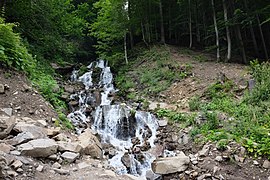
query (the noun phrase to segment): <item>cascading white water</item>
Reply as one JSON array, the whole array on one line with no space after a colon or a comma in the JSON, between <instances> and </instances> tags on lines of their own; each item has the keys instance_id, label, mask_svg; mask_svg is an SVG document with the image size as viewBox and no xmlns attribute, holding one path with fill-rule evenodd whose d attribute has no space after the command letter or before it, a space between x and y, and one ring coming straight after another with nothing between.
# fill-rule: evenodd
<instances>
[{"instance_id":1,"label":"cascading white water","mask_svg":"<svg viewBox=\"0 0 270 180\"><path fill-rule=\"evenodd\" d=\"M143 176L145 175L147 170L151 169L151 162L156 158L147 152L142 152L135 154L132 153L134 147L139 147L149 143L150 147L154 147L154 140L156 139L156 135L158 124L155 116L147 112L133 110L125 104L119 104L111 105L113 99L108 96L116 92L113 83L113 76L110 69L105 61L100 60L94 64L93 62L87 67L90 71L78 78L77 77L78 71L73 70L72 80L76 80L83 83L86 89L70 97L72 99L77 99L79 102L79 109L76 111L69 114L68 117L74 125L79 134L82 130L82 124L87 124L92 118L92 129L99 133L103 142L104 143L108 143L114 146L119 152L109 160L110 165L114 167L117 173L122 174L129 173L134 175ZM103 90L100 92L101 96L100 104L95 107L91 117L87 117L85 113L86 109L91 106L91 102L96 102L95 96L89 91L94 89ZM98 83L93 82L93 74L96 68L101 69L100 79ZM129 166L123 164L122 159L124 155L129 159ZM132 139L138 138L139 143L133 144ZM143 156L142 160L138 160L139 156ZM127 156L126 153L130 153Z\"/></svg>"}]
</instances>

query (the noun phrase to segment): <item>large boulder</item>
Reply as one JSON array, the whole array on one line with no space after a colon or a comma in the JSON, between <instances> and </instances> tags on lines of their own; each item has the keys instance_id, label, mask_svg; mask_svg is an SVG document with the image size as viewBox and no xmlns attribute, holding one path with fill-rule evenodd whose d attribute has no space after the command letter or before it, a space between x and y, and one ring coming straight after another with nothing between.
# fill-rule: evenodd
<instances>
[{"instance_id":1,"label":"large boulder","mask_svg":"<svg viewBox=\"0 0 270 180\"><path fill-rule=\"evenodd\" d=\"M47 137L47 133L45 129L41 127L31 124L28 124L24 122L18 122L13 129L18 132L23 133L21 132L26 132L30 133L33 139L39 139Z\"/></svg>"},{"instance_id":2,"label":"large boulder","mask_svg":"<svg viewBox=\"0 0 270 180\"><path fill-rule=\"evenodd\" d=\"M79 139L79 143L82 148L82 153L88 155L89 155L94 158L101 158L102 156L102 147L100 142L96 136L94 135L90 129L86 129L78 138Z\"/></svg>"},{"instance_id":3,"label":"large boulder","mask_svg":"<svg viewBox=\"0 0 270 180\"><path fill-rule=\"evenodd\" d=\"M58 143L57 141L58 147L59 145L58 150L63 152L68 151L72 152L79 153L82 151L82 146L78 143L80 142L73 142L59 141Z\"/></svg>"},{"instance_id":4,"label":"large boulder","mask_svg":"<svg viewBox=\"0 0 270 180\"><path fill-rule=\"evenodd\" d=\"M56 142L54 140L50 139L38 139L30 141L27 143L25 143L18 146L18 150L21 151L21 155L29 156L34 157L47 157L51 155L56 153L58 148L58 146Z\"/></svg>"},{"instance_id":5,"label":"large boulder","mask_svg":"<svg viewBox=\"0 0 270 180\"><path fill-rule=\"evenodd\" d=\"M154 173L159 174L163 174L161 175L167 174L179 172L181 172L185 171L188 167L190 160L188 156L186 156L183 152L174 157L169 157L156 159L152 164L152 169Z\"/></svg>"},{"instance_id":6,"label":"large boulder","mask_svg":"<svg viewBox=\"0 0 270 180\"><path fill-rule=\"evenodd\" d=\"M5 116L0 116L0 139L2 139L6 138L14 127L16 123L16 118L13 116L9 117Z\"/></svg>"}]
</instances>

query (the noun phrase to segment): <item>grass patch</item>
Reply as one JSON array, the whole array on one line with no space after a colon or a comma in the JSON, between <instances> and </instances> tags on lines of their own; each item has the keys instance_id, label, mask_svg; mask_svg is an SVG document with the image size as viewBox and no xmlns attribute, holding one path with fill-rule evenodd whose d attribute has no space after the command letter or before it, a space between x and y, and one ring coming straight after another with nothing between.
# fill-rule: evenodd
<instances>
[{"instance_id":1,"label":"grass patch","mask_svg":"<svg viewBox=\"0 0 270 180\"><path fill-rule=\"evenodd\" d=\"M220 141L230 140L234 140L242 144L251 153L256 156L266 156L270 159L270 96L269 90L270 88L269 74L270 70L270 64L266 63L260 64L256 61L251 64L251 72L256 82L254 89L250 92L247 92L241 100L236 100L233 95L233 82L227 82L222 84L218 82L209 87L206 95L206 100L196 97L189 102L191 111L198 110L203 111L207 121L201 126L195 126L190 134L194 137L198 134L202 134L207 140L216 141L222 150L226 143ZM215 114L220 112L224 112L228 117L224 120L219 119Z\"/></svg>"},{"instance_id":2,"label":"grass patch","mask_svg":"<svg viewBox=\"0 0 270 180\"><path fill-rule=\"evenodd\" d=\"M170 50L165 46L154 46L149 50L145 50L140 53L137 57L130 60L130 64L122 67L118 73L116 78L116 82L117 86L125 97L130 93L129 90L132 89L139 89L138 94L140 96L155 96L159 93L167 89L173 82L178 81L190 75L190 71L193 67L189 64L180 64L170 56Z\"/></svg>"}]
</instances>

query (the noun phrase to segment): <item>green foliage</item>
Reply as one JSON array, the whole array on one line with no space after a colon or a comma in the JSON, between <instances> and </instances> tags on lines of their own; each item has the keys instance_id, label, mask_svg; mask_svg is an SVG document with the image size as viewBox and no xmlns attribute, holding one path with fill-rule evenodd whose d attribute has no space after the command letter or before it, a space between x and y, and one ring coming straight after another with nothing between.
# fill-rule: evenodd
<instances>
[{"instance_id":1,"label":"green foliage","mask_svg":"<svg viewBox=\"0 0 270 180\"><path fill-rule=\"evenodd\" d=\"M208 88L206 92L206 96L212 99L215 98L220 98L225 97L229 95L230 95L230 91L231 91L234 85L234 84L231 80L227 80L224 82L219 82L219 81L215 83L209 87Z\"/></svg>"},{"instance_id":2,"label":"green foliage","mask_svg":"<svg viewBox=\"0 0 270 180\"><path fill-rule=\"evenodd\" d=\"M248 151L256 156L267 155L270 159L270 140L269 136L270 126L270 108L269 97L264 92L269 85L269 81L268 77L269 67L269 63L258 64L257 62L253 62L251 66L252 74L256 81L256 84L254 88L250 93L246 93L242 100L238 101L233 98L230 93L228 93L231 88L231 84L227 85L213 85L208 89L211 98L206 101L200 101L200 106L194 106L200 108L198 109L206 112L207 122L201 126L196 126L191 133L193 137L198 134L203 134L209 140L218 141L222 139L231 139L241 143L246 147ZM219 122L217 117L214 112L224 112L229 117L221 122ZM210 110L213 113L209 113ZM217 135L218 132L221 135Z\"/></svg>"},{"instance_id":3,"label":"green foliage","mask_svg":"<svg viewBox=\"0 0 270 180\"><path fill-rule=\"evenodd\" d=\"M128 65L121 67L122 71L119 71L116 79L116 83L118 87L122 92L127 92L127 90L132 88L143 89L143 91L139 91L139 96L150 95L156 96L159 93L167 89L173 82L178 81L190 75L191 68L193 67L189 64L180 64L170 56L169 49L165 47L159 46L154 46L149 50L145 50L140 53L138 57L131 61L131 65ZM131 67L137 67L132 69Z\"/></svg>"},{"instance_id":4,"label":"green foliage","mask_svg":"<svg viewBox=\"0 0 270 180\"><path fill-rule=\"evenodd\" d=\"M22 1L8 1L6 4L6 11L5 16L8 21L18 22L19 25L16 27L16 31L20 32L25 39L23 39L30 44L29 48L32 54L46 59L54 62L67 61L71 61L75 57L79 47L80 43L82 43L83 32L86 28L87 23L83 18L79 16L79 12L75 7L70 0L55 0L37 1L26 0Z\"/></svg>"},{"instance_id":5,"label":"green foliage","mask_svg":"<svg viewBox=\"0 0 270 180\"><path fill-rule=\"evenodd\" d=\"M200 102L201 104L199 96L196 96L192 97L189 101L189 108L192 112L193 111L199 110L200 106Z\"/></svg>"},{"instance_id":6,"label":"green foliage","mask_svg":"<svg viewBox=\"0 0 270 180\"><path fill-rule=\"evenodd\" d=\"M41 64L41 60L37 63L35 60L27 50L26 46L23 44L21 39L19 35L13 31L14 24L4 23L4 19L0 18L0 62L5 65L9 67L14 67L19 70L26 72L28 76L32 82L38 89L46 100L50 102L58 112L60 112L66 109L66 104L60 98L62 92L60 89L55 91L53 90L57 87L57 83L52 75L53 71L50 66L47 65L47 63ZM7 78L11 76L11 74L7 72L4 76ZM67 122L63 119L62 117L62 122ZM71 126L67 124L68 128Z\"/></svg>"},{"instance_id":7,"label":"green foliage","mask_svg":"<svg viewBox=\"0 0 270 180\"><path fill-rule=\"evenodd\" d=\"M166 109L160 109L156 111L158 118L167 117L170 121L177 122L185 123L186 126L190 125L194 123L194 120L195 116L191 114L189 114L181 113Z\"/></svg>"},{"instance_id":8,"label":"green foliage","mask_svg":"<svg viewBox=\"0 0 270 180\"><path fill-rule=\"evenodd\" d=\"M123 40L127 31L128 24L127 21L127 14L123 7L125 2L121 0L101 0L94 3L94 8L98 11L96 20L91 26L91 35L97 38L97 45L95 46L98 54L100 57L109 60L124 60L123 49Z\"/></svg>"},{"instance_id":9,"label":"green foliage","mask_svg":"<svg viewBox=\"0 0 270 180\"><path fill-rule=\"evenodd\" d=\"M87 72L88 72L87 66L84 65L80 66L80 68L78 74L80 76L81 76Z\"/></svg>"},{"instance_id":10,"label":"green foliage","mask_svg":"<svg viewBox=\"0 0 270 180\"><path fill-rule=\"evenodd\" d=\"M17 33L14 33L13 28L16 24L9 23L5 23L3 19L0 16L0 61L4 64L9 67L14 67L19 70L22 70L28 73L28 74L31 73L32 69L35 68L35 63L36 63L33 57L28 52L20 37Z\"/></svg>"},{"instance_id":11,"label":"green foliage","mask_svg":"<svg viewBox=\"0 0 270 180\"><path fill-rule=\"evenodd\" d=\"M227 139L220 139L217 143L216 145L218 150L226 150L227 149L228 141Z\"/></svg>"},{"instance_id":12,"label":"green foliage","mask_svg":"<svg viewBox=\"0 0 270 180\"><path fill-rule=\"evenodd\" d=\"M267 62L260 64L259 64L258 60L254 60L256 61L251 61L251 73L255 80L256 85L249 95L248 97L247 95L246 101L252 104L256 104L261 102L261 101L265 102L270 100L270 80L269 82L270 76L270 64Z\"/></svg>"},{"instance_id":13,"label":"green foliage","mask_svg":"<svg viewBox=\"0 0 270 180\"><path fill-rule=\"evenodd\" d=\"M196 61L202 62L206 62L208 60L207 57L206 57L203 55L195 55L197 56L192 56L192 58Z\"/></svg>"},{"instance_id":14,"label":"green foliage","mask_svg":"<svg viewBox=\"0 0 270 180\"><path fill-rule=\"evenodd\" d=\"M66 115L62 113L59 113L58 116L59 120L57 121L59 126L59 122L63 124L67 129L69 129L73 130L74 128L73 124L71 123L69 119L67 119Z\"/></svg>"}]
</instances>

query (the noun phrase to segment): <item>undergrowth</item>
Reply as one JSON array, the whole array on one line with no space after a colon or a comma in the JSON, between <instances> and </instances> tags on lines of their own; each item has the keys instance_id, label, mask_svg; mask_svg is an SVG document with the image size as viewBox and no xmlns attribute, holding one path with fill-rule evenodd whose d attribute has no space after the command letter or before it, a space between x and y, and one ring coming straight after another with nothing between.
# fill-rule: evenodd
<instances>
[{"instance_id":1,"label":"undergrowth","mask_svg":"<svg viewBox=\"0 0 270 180\"><path fill-rule=\"evenodd\" d=\"M199 125L195 125L190 134L194 137L199 134L204 135L206 141L210 140L217 142L222 147L230 140L234 140L242 144L252 154L256 156L266 156L270 159L270 91L270 63L265 63L259 64L257 60L251 63L251 73L256 82L255 86L250 92L246 92L243 98L240 100L235 99L233 95L234 89L233 90L234 84L230 81L223 83L218 82L209 87L204 99L197 96L190 100L189 104L191 111L202 111L206 120L205 124ZM226 118L224 119L217 116L225 113Z\"/></svg>"},{"instance_id":2,"label":"undergrowth","mask_svg":"<svg viewBox=\"0 0 270 180\"><path fill-rule=\"evenodd\" d=\"M149 96L156 96L160 92L166 90L173 82L178 81L190 75L191 65L189 64L180 64L175 61L170 55L169 49L165 46L154 46L149 50L145 50L136 57L130 60L130 64L123 67L118 72L116 79L116 83L118 88L120 89L120 93L124 96L129 96L134 98L146 95ZM137 89L141 90L137 92L137 96L131 95L130 89Z\"/></svg>"},{"instance_id":3,"label":"undergrowth","mask_svg":"<svg viewBox=\"0 0 270 180\"><path fill-rule=\"evenodd\" d=\"M69 122L63 118L62 112L67 108L65 102L60 99L61 94L63 91L62 89L57 87L58 86L56 81L54 78L55 73L45 60L38 57L39 61L36 60L28 51L26 46L23 42L19 35L12 30L15 24L9 23L5 23L3 18L0 17L0 64L4 67L18 70L24 72L32 82L35 87L39 90L44 98L51 103L58 113L60 121L68 128L73 128Z\"/></svg>"}]
</instances>

